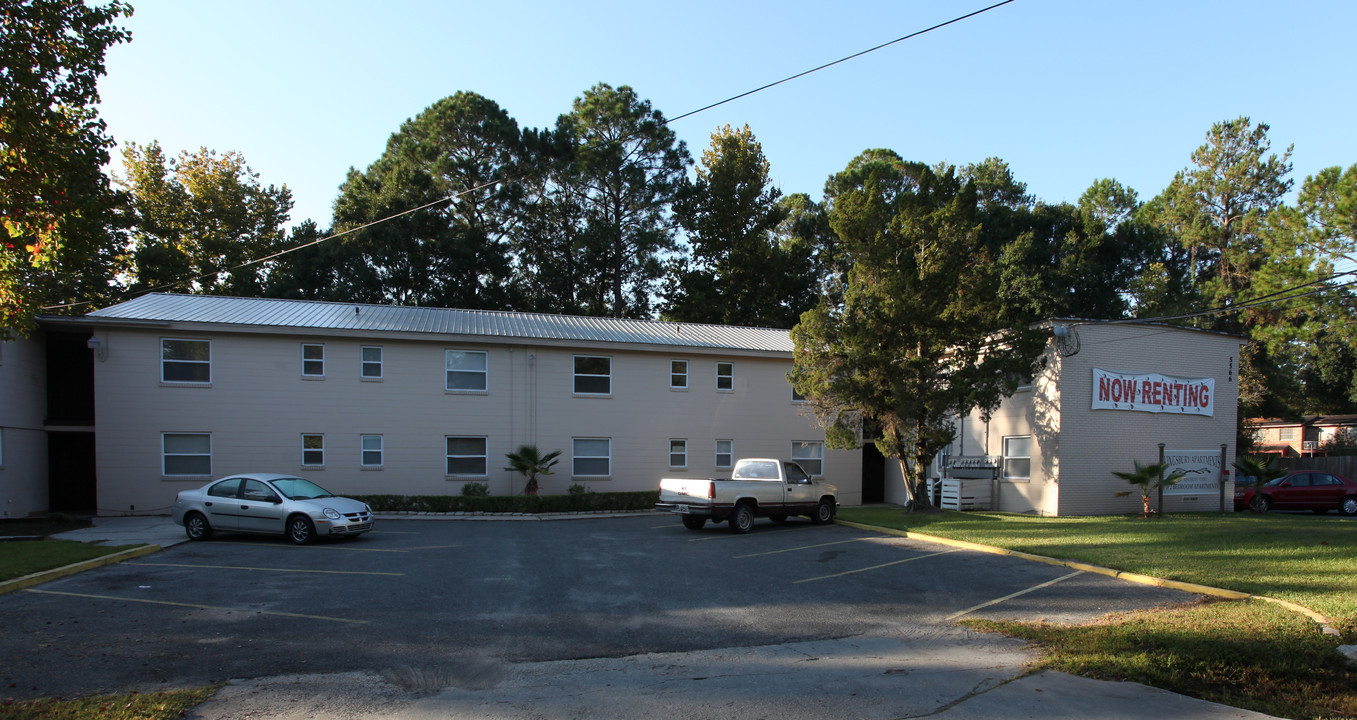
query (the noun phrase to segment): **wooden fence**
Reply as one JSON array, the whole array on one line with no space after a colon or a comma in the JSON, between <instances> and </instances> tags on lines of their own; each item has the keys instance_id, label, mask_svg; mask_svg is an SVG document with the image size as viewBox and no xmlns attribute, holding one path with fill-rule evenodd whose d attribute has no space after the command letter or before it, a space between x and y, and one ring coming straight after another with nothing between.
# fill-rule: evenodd
<instances>
[{"instance_id":1,"label":"wooden fence","mask_svg":"<svg viewBox=\"0 0 1357 720\"><path fill-rule=\"evenodd\" d=\"M1314 456L1312 457L1287 457L1274 460L1276 466L1290 470L1300 469L1321 471L1334 473L1350 479L1357 479L1357 456Z\"/></svg>"}]
</instances>

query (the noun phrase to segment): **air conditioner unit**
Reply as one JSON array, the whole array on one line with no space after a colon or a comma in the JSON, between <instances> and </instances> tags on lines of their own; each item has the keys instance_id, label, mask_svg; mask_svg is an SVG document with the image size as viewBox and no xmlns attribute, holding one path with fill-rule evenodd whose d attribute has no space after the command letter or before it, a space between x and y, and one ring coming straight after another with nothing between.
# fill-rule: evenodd
<instances>
[{"instance_id":1,"label":"air conditioner unit","mask_svg":"<svg viewBox=\"0 0 1357 720\"><path fill-rule=\"evenodd\" d=\"M1316 450L1318 445L1317 441L1311 440L1306 441L1302 441L1302 451L1312 452Z\"/></svg>"}]
</instances>

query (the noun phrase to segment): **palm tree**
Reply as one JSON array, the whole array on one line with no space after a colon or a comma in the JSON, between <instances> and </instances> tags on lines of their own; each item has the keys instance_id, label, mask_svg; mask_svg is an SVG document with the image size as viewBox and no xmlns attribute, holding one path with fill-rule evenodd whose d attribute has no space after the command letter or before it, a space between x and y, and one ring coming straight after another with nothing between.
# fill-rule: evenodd
<instances>
[{"instance_id":1,"label":"palm tree","mask_svg":"<svg viewBox=\"0 0 1357 720\"><path fill-rule=\"evenodd\" d=\"M521 445L517 452L506 455L511 465L503 469L517 472L527 477L527 484L524 491L525 495L538 496L538 475L552 475L551 468L557 464L562 451L558 450L542 456L535 445Z\"/></svg>"},{"instance_id":2,"label":"palm tree","mask_svg":"<svg viewBox=\"0 0 1357 720\"><path fill-rule=\"evenodd\" d=\"M1260 487L1275 479L1287 474L1288 470L1272 465L1274 458L1263 456L1241 456L1236 459L1234 466L1238 472L1240 478L1250 478L1254 488ZM1241 486L1244 484L1237 480L1236 485Z\"/></svg>"},{"instance_id":3,"label":"palm tree","mask_svg":"<svg viewBox=\"0 0 1357 720\"><path fill-rule=\"evenodd\" d=\"M1143 505L1143 513L1142 517L1147 518L1151 516L1150 499L1152 494L1156 488L1167 487L1177 483L1186 475L1182 471L1177 471L1166 477L1162 476L1168 466L1167 462L1143 466L1138 461L1134 461L1135 471L1130 473L1113 471L1114 475L1140 487ZM1130 495L1132 491L1116 492L1117 497Z\"/></svg>"}]
</instances>

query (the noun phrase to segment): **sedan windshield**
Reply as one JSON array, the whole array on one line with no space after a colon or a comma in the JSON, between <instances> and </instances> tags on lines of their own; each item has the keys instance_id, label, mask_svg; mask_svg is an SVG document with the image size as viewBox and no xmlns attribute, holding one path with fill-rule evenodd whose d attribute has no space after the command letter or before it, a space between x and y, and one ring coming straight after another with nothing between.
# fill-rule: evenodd
<instances>
[{"instance_id":1,"label":"sedan windshield","mask_svg":"<svg viewBox=\"0 0 1357 720\"><path fill-rule=\"evenodd\" d=\"M319 486L302 478L291 477L275 479L271 481L281 494L292 500L302 500L326 497L333 497L333 495Z\"/></svg>"}]
</instances>

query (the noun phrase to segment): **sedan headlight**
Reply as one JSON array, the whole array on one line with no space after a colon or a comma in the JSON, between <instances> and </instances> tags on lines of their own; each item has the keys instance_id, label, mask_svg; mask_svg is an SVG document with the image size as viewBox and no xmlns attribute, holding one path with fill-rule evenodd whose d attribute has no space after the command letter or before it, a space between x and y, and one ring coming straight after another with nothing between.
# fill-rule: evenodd
<instances>
[{"instance_id":1,"label":"sedan headlight","mask_svg":"<svg viewBox=\"0 0 1357 720\"><path fill-rule=\"evenodd\" d=\"M335 520L341 519L341 514L337 511L331 508L326 508L322 511L326 517Z\"/></svg>"}]
</instances>

